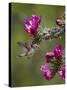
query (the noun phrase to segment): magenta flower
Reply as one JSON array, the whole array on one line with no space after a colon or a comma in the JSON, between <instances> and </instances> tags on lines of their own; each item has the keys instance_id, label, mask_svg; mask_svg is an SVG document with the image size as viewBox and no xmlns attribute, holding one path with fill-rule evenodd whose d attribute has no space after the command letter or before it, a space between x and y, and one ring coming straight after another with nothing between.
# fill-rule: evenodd
<instances>
[{"instance_id":1,"label":"magenta flower","mask_svg":"<svg viewBox=\"0 0 67 90\"><path fill-rule=\"evenodd\" d=\"M60 68L60 72L59 70L58 73L62 80L65 80L65 66L64 66Z\"/></svg>"},{"instance_id":2,"label":"magenta flower","mask_svg":"<svg viewBox=\"0 0 67 90\"><path fill-rule=\"evenodd\" d=\"M35 35L38 31L38 28L41 21L41 17L40 16L32 15L32 18L30 19L25 19L24 22L24 29L27 33L31 35Z\"/></svg>"},{"instance_id":3,"label":"magenta flower","mask_svg":"<svg viewBox=\"0 0 67 90\"><path fill-rule=\"evenodd\" d=\"M63 50L61 45L57 45L55 49L54 50L54 51L47 52L45 57L46 59L47 64L48 63L52 61L50 60L54 58L52 57L54 57L59 60L61 60L62 56L62 50Z\"/></svg>"},{"instance_id":4,"label":"magenta flower","mask_svg":"<svg viewBox=\"0 0 67 90\"><path fill-rule=\"evenodd\" d=\"M53 78L53 74L51 69L46 65L42 65L40 69L43 73L45 79L47 80L51 80Z\"/></svg>"},{"instance_id":5,"label":"magenta flower","mask_svg":"<svg viewBox=\"0 0 67 90\"><path fill-rule=\"evenodd\" d=\"M46 62L49 63L50 62L50 58L51 60L54 56L54 52L47 52L45 58L46 56Z\"/></svg>"},{"instance_id":6,"label":"magenta flower","mask_svg":"<svg viewBox=\"0 0 67 90\"><path fill-rule=\"evenodd\" d=\"M61 59L62 57L62 46L61 45L57 45L54 51L54 55L56 59Z\"/></svg>"},{"instance_id":7,"label":"magenta flower","mask_svg":"<svg viewBox=\"0 0 67 90\"><path fill-rule=\"evenodd\" d=\"M54 77L55 73L57 73L58 72L60 77L64 80L65 78L65 67L62 67L61 69L61 67L63 63L62 59L63 53L63 49L61 45L57 45L55 49L54 50L54 51L47 52L45 57L46 59L46 61L47 65L42 65L40 69L43 73L44 77L46 80L50 80ZM57 70L60 69L59 71ZM54 66L55 66L55 67L54 68Z\"/></svg>"}]
</instances>

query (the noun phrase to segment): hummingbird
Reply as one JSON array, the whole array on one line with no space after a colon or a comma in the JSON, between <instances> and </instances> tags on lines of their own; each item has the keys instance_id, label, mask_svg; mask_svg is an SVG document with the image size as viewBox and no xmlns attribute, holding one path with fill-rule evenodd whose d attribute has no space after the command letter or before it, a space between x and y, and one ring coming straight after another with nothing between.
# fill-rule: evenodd
<instances>
[{"instance_id":1,"label":"hummingbird","mask_svg":"<svg viewBox=\"0 0 67 90\"><path fill-rule=\"evenodd\" d=\"M28 43L24 42L26 43L20 42L18 42L18 44L21 48L21 53L17 56L21 57L26 56L32 56L34 53L36 48L38 48L40 47L36 44Z\"/></svg>"}]
</instances>

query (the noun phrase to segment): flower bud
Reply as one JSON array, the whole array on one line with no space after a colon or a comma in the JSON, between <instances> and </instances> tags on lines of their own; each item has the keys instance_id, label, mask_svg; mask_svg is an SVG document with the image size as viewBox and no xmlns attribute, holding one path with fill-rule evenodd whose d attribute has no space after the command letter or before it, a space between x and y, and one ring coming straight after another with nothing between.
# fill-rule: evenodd
<instances>
[{"instance_id":1,"label":"flower bud","mask_svg":"<svg viewBox=\"0 0 67 90\"><path fill-rule=\"evenodd\" d=\"M59 17L56 21L56 23L59 27L60 26L64 25L64 20L63 20L60 18Z\"/></svg>"},{"instance_id":2,"label":"flower bud","mask_svg":"<svg viewBox=\"0 0 67 90\"><path fill-rule=\"evenodd\" d=\"M46 56L46 62L49 63L50 62L50 58L51 60L54 56L54 52L47 52L45 58Z\"/></svg>"}]
</instances>

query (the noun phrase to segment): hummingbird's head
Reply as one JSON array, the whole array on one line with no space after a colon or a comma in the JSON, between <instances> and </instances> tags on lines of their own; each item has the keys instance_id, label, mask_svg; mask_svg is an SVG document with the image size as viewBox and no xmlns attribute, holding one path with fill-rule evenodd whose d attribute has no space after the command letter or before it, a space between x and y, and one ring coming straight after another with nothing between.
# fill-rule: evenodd
<instances>
[{"instance_id":1,"label":"hummingbird's head","mask_svg":"<svg viewBox=\"0 0 67 90\"><path fill-rule=\"evenodd\" d=\"M35 44L31 45L31 47L35 49L35 48L39 48L39 45Z\"/></svg>"}]
</instances>

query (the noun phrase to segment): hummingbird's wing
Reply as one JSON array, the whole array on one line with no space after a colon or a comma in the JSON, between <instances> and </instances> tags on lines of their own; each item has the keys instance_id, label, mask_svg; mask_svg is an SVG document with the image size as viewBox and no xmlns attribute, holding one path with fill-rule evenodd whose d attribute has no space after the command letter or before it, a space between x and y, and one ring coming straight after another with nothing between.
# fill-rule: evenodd
<instances>
[{"instance_id":1,"label":"hummingbird's wing","mask_svg":"<svg viewBox=\"0 0 67 90\"><path fill-rule=\"evenodd\" d=\"M16 43L18 44L21 50L20 49L20 54L17 56L23 57L21 56L26 56L28 52L28 48L26 43L20 42Z\"/></svg>"},{"instance_id":2,"label":"hummingbird's wing","mask_svg":"<svg viewBox=\"0 0 67 90\"><path fill-rule=\"evenodd\" d=\"M21 47L25 47L25 45L26 43L21 42L17 42L17 44Z\"/></svg>"},{"instance_id":3,"label":"hummingbird's wing","mask_svg":"<svg viewBox=\"0 0 67 90\"><path fill-rule=\"evenodd\" d=\"M30 46L29 44L25 42L26 43L20 42L18 42L18 44L22 49L23 47L25 51L28 50L29 52Z\"/></svg>"}]
</instances>

